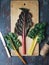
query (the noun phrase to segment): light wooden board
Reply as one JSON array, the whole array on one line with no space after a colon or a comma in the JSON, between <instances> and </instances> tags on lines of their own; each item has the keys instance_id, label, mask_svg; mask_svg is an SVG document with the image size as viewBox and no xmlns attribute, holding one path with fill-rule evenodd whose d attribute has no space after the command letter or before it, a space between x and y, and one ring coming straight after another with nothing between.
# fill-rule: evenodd
<instances>
[{"instance_id":1,"label":"light wooden board","mask_svg":"<svg viewBox=\"0 0 49 65\"><path fill-rule=\"evenodd\" d=\"M13 0L12 2L11 0L11 32L14 32L15 24L16 23L18 18L19 18L19 13L20 15L21 11L19 8L23 8L21 7L26 8L30 9L30 13L31 12L33 16L32 19L34 23L35 24L39 22L39 7L38 0L26 0L28 1L23 0L21 1L17 0ZM31 44L32 41L33 40L27 37L26 38L26 50L27 52ZM39 44L37 44L33 55L35 56L39 55ZM15 53L12 49L11 54L13 56L15 56ZM21 36L17 37L21 40ZM19 51L20 51L21 54L21 47ZM24 7L24 2L26 5ZM26 53L25 57L27 55Z\"/></svg>"}]
</instances>

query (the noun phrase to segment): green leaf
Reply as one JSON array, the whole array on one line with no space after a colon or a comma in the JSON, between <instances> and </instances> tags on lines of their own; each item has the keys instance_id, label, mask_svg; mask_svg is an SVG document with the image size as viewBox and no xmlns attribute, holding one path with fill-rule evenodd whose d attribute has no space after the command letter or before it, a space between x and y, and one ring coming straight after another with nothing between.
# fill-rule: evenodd
<instances>
[{"instance_id":1,"label":"green leaf","mask_svg":"<svg viewBox=\"0 0 49 65\"><path fill-rule=\"evenodd\" d=\"M14 44L17 50L18 48L19 50L20 45L21 47L21 42L17 39L17 35L13 33L9 34L8 33L9 37L13 40L12 41Z\"/></svg>"},{"instance_id":2,"label":"green leaf","mask_svg":"<svg viewBox=\"0 0 49 65\"><path fill-rule=\"evenodd\" d=\"M12 32L8 33L9 36L14 39L17 39L19 37L14 33L10 33Z\"/></svg>"},{"instance_id":3,"label":"green leaf","mask_svg":"<svg viewBox=\"0 0 49 65\"><path fill-rule=\"evenodd\" d=\"M16 34L12 33L11 32L9 33L6 36L4 36L4 39L5 39L7 46L9 49L13 49L14 50L13 45L14 45L17 50L19 50L19 47L21 46L21 42L17 38L19 37ZM12 44L14 44L12 45Z\"/></svg>"},{"instance_id":4,"label":"green leaf","mask_svg":"<svg viewBox=\"0 0 49 65\"><path fill-rule=\"evenodd\" d=\"M11 44L11 41L8 35L7 34L4 38L7 46L9 49L9 50L13 49L14 51L14 49Z\"/></svg>"},{"instance_id":5,"label":"green leaf","mask_svg":"<svg viewBox=\"0 0 49 65\"><path fill-rule=\"evenodd\" d=\"M43 23L39 23L35 24L34 28L30 29L29 33L28 34L29 37L34 39L38 34L38 37L37 42L40 43L43 39L44 41L46 32L45 29L46 31L45 27L46 29L46 23L44 21Z\"/></svg>"}]
</instances>

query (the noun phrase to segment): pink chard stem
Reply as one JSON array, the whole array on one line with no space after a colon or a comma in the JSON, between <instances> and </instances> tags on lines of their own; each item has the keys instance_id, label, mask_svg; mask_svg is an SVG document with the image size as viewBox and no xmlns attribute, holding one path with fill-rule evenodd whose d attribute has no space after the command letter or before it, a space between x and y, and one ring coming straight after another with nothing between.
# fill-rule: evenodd
<instances>
[{"instance_id":1,"label":"pink chard stem","mask_svg":"<svg viewBox=\"0 0 49 65\"><path fill-rule=\"evenodd\" d=\"M24 17L23 28L22 39L22 50L23 54L26 54L26 39L25 28L25 15Z\"/></svg>"}]
</instances>

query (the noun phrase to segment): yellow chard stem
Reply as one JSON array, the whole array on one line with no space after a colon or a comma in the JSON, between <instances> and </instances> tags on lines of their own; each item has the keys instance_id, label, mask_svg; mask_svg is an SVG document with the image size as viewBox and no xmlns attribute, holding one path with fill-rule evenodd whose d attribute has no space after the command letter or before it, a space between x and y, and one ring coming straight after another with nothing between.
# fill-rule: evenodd
<instances>
[{"instance_id":1,"label":"yellow chard stem","mask_svg":"<svg viewBox=\"0 0 49 65\"><path fill-rule=\"evenodd\" d=\"M29 49L27 54L30 55L32 55L34 51L35 47L37 43L38 36L36 36L34 40L33 40L31 45Z\"/></svg>"},{"instance_id":2,"label":"yellow chard stem","mask_svg":"<svg viewBox=\"0 0 49 65\"><path fill-rule=\"evenodd\" d=\"M26 62L18 52L15 48L13 44L12 45L15 51L15 53L21 60L24 64L28 64Z\"/></svg>"},{"instance_id":3,"label":"yellow chard stem","mask_svg":"<svg viewBox=\"0 0 49 65\"><path fill-rule=\"evenodd\" d=\"M20 54L16 49L11 39L9 40L11 40L11 44L14 50L15 50L15 54L19 57L24 64L28 64L26 62Z\"/></svg>"}]
</instances>

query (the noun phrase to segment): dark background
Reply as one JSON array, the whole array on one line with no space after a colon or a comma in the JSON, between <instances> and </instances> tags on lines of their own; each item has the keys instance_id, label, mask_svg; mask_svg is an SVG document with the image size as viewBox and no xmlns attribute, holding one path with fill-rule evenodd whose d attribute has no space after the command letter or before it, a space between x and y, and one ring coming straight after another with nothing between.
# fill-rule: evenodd
<instances>
[{"instance_id":1,"label":"dark background","mask_svg":"<svg viewBox=\"0 0 49 65\"><path fill-rule=\"evenodd\" d=\"M0 30L4 36L6 34L10 31L10 1L12 0L0 0ZM5 50L2 44L1 39L0 42L0 65L24 65L18 57L14 57L8 58ZM49 0L39 0L39 11L40 9L39 16L39 22L48 22L49 24ZM34 56L30 57L32 56L27 57L24 57L24 58L28 63L28 65L49 65L49 54L44 58L40 56L32 57ZM49 26L47 29L47 36L49 36ZM43 44L42 42L40 45L40 49L43 45ZM36 1L37 0L35 0L35 1Z\"/></svg>"}]
</instances>

